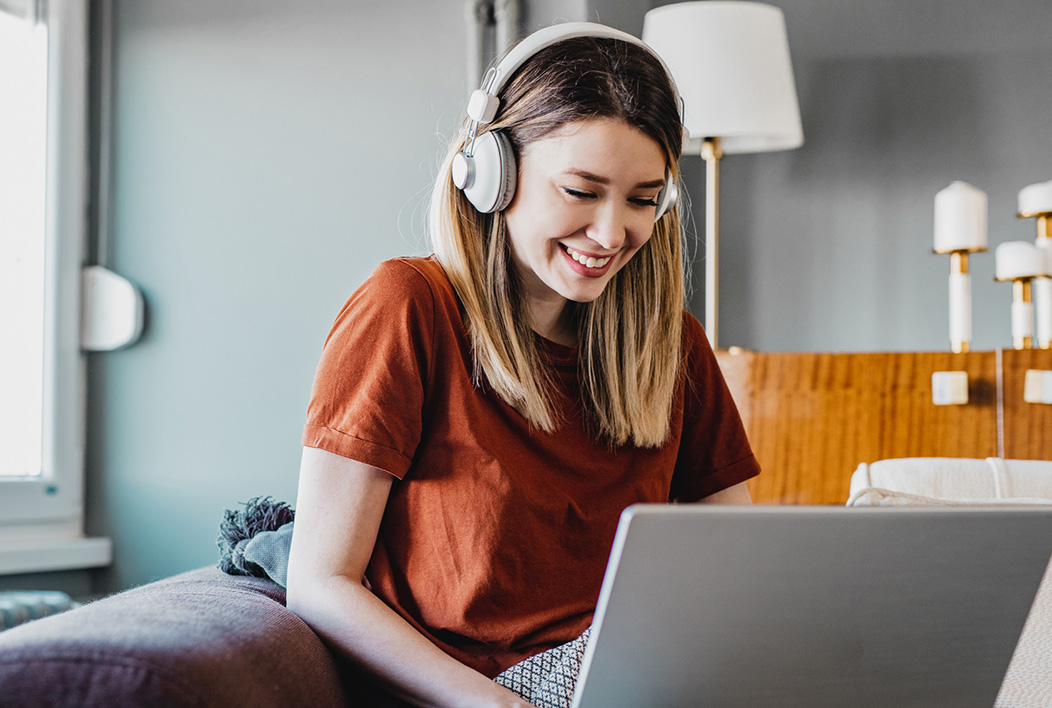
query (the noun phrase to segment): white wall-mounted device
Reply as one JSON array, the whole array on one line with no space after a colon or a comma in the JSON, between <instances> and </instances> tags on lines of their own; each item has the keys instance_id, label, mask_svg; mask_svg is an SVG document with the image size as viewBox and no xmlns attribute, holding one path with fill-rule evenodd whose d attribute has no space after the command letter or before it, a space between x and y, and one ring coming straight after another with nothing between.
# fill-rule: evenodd
<instances>
[{"instance_id":1,"label":"white wall-mounted device","mask_svg":"<svg viewBox=\"0 0 1052 708\"><path fill-rule=\"evenodd\" d=\"M101 266L88 266L82 270L81 349L85 351L111 351L134 344L142 334L144 321L144 299L139 289L126 279Z\"/></svg>"}]
</instances>

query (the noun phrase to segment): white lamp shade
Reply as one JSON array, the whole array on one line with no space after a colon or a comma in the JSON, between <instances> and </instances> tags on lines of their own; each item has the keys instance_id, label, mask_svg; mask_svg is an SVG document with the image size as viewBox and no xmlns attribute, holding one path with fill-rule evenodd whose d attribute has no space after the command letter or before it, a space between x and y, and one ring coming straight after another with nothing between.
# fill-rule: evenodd
<instances>
[{"instance_id":1,"label":"white lamp shade","mask_svg":"<svg viewBox=\"0 0 1052 708\"><path fill-rule=\"evenodd\" d=\"M1018 195L1018 210L1020 214L1032 215L1052 213L1052 180L1041 183L1033 184L1023 188Z\"/></svg>"},{"instance_id":2,"label":"white lamp shade","mask_svg":"<svg viewBox=\"0 0 1052 708\"><path fill-rule=\"evenodd\" d=\"M1035 243L1024 241L1011 241L998 244L995 253L995 277L999 280L1023 279L1037 277L1047 274L1047 264L1044 252Z\"/></svg>"},{"instance_id":3,"label":"white lamp shade","mask_svg":"<svg viewBox=\"0 0 1052 708\"><path fill-rule=\"evenodd\" d=\"M719 137L723 153L746 153L796 148L803 144L803 135L783 13L778 7L754 2L702 0L662 6L648 11L645 16L643 40L664 59L675 79L685 105L685 122L691 138L687 152L699 152L702 138Z\"/></svg>"},{"instance_id":4,"label":"white lamp shade","mask_svg":"<svg viewBox=\"0 0 1052 708\"><path fill-rule=\"evenodd\" d=\"M986 193L965 182L955 181L936 194L934 220L934 250L938 253L947 253L958 250L974 251L987 249L987 211L988 201Z\"/></svg>"}]
</instances>

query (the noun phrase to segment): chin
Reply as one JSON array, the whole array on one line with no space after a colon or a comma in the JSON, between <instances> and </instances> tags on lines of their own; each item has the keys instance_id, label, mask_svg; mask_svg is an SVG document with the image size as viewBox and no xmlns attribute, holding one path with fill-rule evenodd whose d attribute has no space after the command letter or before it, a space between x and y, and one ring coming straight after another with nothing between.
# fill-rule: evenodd
<instances>
[{"instance_id":1,"label":"chin","mask_svg":"<svg viewBox=\"0 0 1052 708\"><path fill-rule=\"evenodd\" d=\"M576 290L563 293L563 295L567 300L583 304L592 302L599 298L605 290L605 282L602 287L596 288L590 288L587 290Z\"/></svg>"}]
</instances>

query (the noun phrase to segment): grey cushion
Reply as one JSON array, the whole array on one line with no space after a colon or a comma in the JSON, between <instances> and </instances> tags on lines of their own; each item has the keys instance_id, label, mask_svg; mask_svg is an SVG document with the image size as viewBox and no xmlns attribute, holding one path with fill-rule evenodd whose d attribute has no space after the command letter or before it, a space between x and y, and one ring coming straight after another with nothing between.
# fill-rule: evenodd
<instances>
[{"instance_id":1,"label":"grey cushion","mask_svg":"<svg viewBox=\"0 0 1052 708\"><path fill-rule=\"evenodd\" d=\"M109 708L152 706L211 708L307 706L321 708L361 705L356 695L350 704L336 661L312 630L284 607L284 590L267 579L226 575L215 568L203 568L90 603L80 608L0 632L0 707L17 708L105 706Z\"/></svg>"}]
</instances>

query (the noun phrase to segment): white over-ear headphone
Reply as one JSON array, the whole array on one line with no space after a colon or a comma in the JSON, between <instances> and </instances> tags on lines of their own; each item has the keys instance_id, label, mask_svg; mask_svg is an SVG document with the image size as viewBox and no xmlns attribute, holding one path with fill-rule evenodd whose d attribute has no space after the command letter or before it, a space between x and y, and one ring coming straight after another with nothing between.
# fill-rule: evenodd
<instances>
[{"instance_id":1,"label":"white over-ear headphone","mask_svg":"<svg viewBox=\"0 0 1052 708\"><path fill-rule=\"evenodd\" d=\"M584 22L572 22L552 26L533 33L520 42L493 68L487 72L481 87L473 92L468 104L467 113L470 120L464 149L454 156L452 163L452 180L479 212L490 213L505 209L511 201L516 189L517 167L511 141L501 130L491 130L478 135L479 127L493 121L500 104L499 93L516 70L540 50L564 40L577 37L592 37L618 39L644 48L661 63L674 90L677 86L665 62L647 45L632 35L600 24ZM672 175L666 170L666 184L657 196L656 221L674 205L678 196L678 189ZM680 107L680 121L682 125L682 103L677 90L676 98Z\"/></svg>"}]
</instances>

